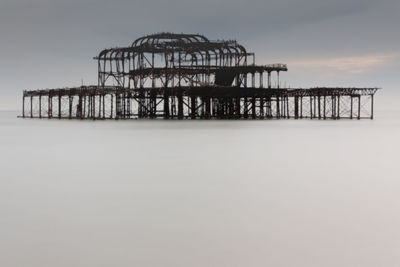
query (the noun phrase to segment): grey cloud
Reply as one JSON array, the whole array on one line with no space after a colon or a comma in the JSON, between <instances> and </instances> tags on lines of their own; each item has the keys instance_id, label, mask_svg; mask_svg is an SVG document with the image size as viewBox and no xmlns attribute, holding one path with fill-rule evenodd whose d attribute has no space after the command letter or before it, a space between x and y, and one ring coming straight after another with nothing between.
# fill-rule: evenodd
<instances>
[{"instance_id":1,"label":"grey cloud","mask_svg":"<svg viewBox=\"0 0 400 267\"><path fill-rule=\"evenodd\" d=\"M260 63L265 63L299 57L304 58L346 56L361 56L373 53L390 53L399 51L400 36L397 32L400 24L400 2L396 0L324 0L247 0L205 0L201 1L173 0L149 0L145 1L119 0L112 1L100 0L38 0L34 1L22 0L3 0L0 9L0 56L2 60L0 66L1 94L17 95L21 88L33 88L45 86L61 86L79 83L81 78L95 82L96 64L92 59L100 50L107 47L128 45L135 39L144 34L166 31L198 33L206 35L212 39L235 39L256 53ZM16 79L22 74L24 79ZM311 75L303 79L312 79Z\"/></svg>"}]
</instances>

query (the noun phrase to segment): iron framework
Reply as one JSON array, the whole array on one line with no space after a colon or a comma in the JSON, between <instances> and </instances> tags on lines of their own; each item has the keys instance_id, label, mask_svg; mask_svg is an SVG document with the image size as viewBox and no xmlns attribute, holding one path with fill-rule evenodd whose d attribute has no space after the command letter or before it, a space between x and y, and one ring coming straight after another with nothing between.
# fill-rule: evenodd
<instances>
[{"instance_id":1,"label":"iron framework","mask_svg":"<svg viewBox=\"0 0 400 267\"><path fill-rule=\"evenodd\" d=\"M304 89L282 88L279 81L280 73L288 70L286 64L255 65L255 53L250 53L235 41L211 41L201 35L162 33L140 37L128 47L102 50L96 58L98 65L98 85L45 90L23 91L22 117L41 118L96 119L162 118L167 119L253 119L276 118L309 118L313 119L368 118L373 119L374 95L379 88L310 88ZM271 79L275 76L275 84Z\"/></svg>"}]
</instances>

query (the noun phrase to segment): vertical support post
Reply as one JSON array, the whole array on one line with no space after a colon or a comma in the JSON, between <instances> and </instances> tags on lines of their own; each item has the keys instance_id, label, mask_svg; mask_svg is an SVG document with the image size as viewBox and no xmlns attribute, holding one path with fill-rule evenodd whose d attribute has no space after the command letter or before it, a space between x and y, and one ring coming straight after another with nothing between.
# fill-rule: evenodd
<instances>
[{"instance_id":1,"label":"vertical support post","mask_svg":"<svg viewBox=\"0 0 400 267\"><path fill-rule=\"evenodd\" d=\"M110 113L110 119L113 118L113 114L114 104L114 95L115 94L111 93L111 101L110 106L111 104L110 110L111 108Z\"/></svg>"},{"instance_id":2,"label":"vertical support post","mask_svg":"<svg viewBox=\"0 0 400 267\"><path fill-rule=\"evenodd\" d=\"M317 97L314 95L313 99L314 97L314 109L313 110L314 118L317 118Z\"/></svg>"},{"instance_id":3,"label":"vertical support post","mask_svg":"<svg viewBox=\"0 0 400 267\"><path fill-rule=\"evenodd\" d=\"M373 120L374 116L374 96L375 95L371 94L371 120Z\"/></svg>"},{"instance_id":4,"label":"vertical support post","mask_svg":"<svg viewBox=\"0 0 400 267\"><path fill-rule=\"evenodd\" d=\"M252 118L255 119L256 117L256 99L253 95L252 100Z\"/></svg>"},{"instance_id":5,"label":"vertical support post","mask_svg":"<svg viewBox=\"0 0 400 267\"><path fill-rule=\"evenodd\" d=\"M353 97L351 94L350 99L350 106L351 104L350 111L350 119L353 119Z\"/></svg>"},{"instance_id":6,"label":"vertical support post","mask_svg":"<svg viewBox=\"0 0 400 267\"><path fill-rule=\"evenodd\" d=\"M289 120L290 116L289 101L289 97L287 96L286 96L286 107L287 117Z\"/></svg>"},{"instance_id":7,"label":"vertical support post","mask_svg":"<svg viewBox=\"0 0 400 267\"><path fill-rule=\"evenodd\" d=\"M126 93L124 92L121 94L122 98L122 117L125 118L126 114ZM140 102L143 104L143 98L141 98ZM144 113L143 107L142 105L142 117L143 115L143 111ZM142 88L139 90L143 91L144 89Z\"/></svg>"},{"instance_id":8,"label":"vertical support post","mask_svg":"<svg viewBox=\"0 0 400 267\"><path fill-rule=\"evenodd\" d=\"M183 95L182 88L177 89L179 90L178 95L178 119L183 119L184 115L183 108Z\"/></svg>"},{"instance_id":9,"label":"vertical support post","mask_svg":"<svg viewBox=\"0 0 400 267\"><path fill-rule=\"evenodd\" d=\"M102 96L102 100L103 108L102 106L103 112L103 119L105 119L105 94L103 94Z\"/></svg>"},{"instance_id":10,"label":"vertical support post","mask_svg":"<svg viewBox=\"0 0 400 267\"><path fill-rule=\"evenodd\" d=\"M358 121L361 117L361 97L359 94L358 99Z\"/></svg>"},{"instance_id":11,"label":"vertical support post","mask_svg":"<svg viewBox=\"0 0 400 267\"><path fill-rule=\"evenodd\" d=\"M116 93L115 96L116 100L115 109L115 118L118 119L119 119L121 111L121 97L119 93ZM141 108L140 103L139 101L138 112L138 116L140 119L141 115ZM139 100L140 102L140 99Z\"/></svg>"},{"instance_id":12,"label":"vertical support post","mask_svg":"<svg viewBox=\"0 0 400 267\"><path fill-rule=\"evenodd\" d=\"M48 118L51 118L52 116L52 97L49 93L48 100Z\"/></svg>"},{"instance_id":13,"label":"vertical support post","mask_svg":"<svg viewBox=\"0 0 400 267\"><path fill-rule=\"evenodd\" d=\"M191 101L191 119L195 119L196 117L196 97L194 96L192 96L190 97Z\"/></svg>"},{"instance_id":14,"label":"vertical support post","mask_svg":"<svg viewBox=\"0 0 400 267\"><path fill-rule=\"evenodd\" d=\"M30 117L33 118L33 96L31 96L30 99Z\"/></svg>"},{"instance_id":15,"label":"vertical support post","mask_svg":"<svg viewBox=\"0 0 400 267\"><path fill-rule=\"evenodd\" d=\"M323 112L324 120L326 120L326 95L324 95L324 99Z\"/></svg>"},{"instance_id":16,"label":"vertical support post","mask_svg":"<svg viewBox=\"0 0 400 267\"><path fill-rule=\"evenodd\" d=\"M42 118L42 100L41 102L42 98L42 96L40 93L39 98L39 118Z\"/></svg>"},{"instance_id":17,"label":"vertical support post","mask_svg":"<svg viewBox=\"0 0 400 267\"><path fill-rule=\"evenodd\" d=\"M210 118L211 116L211 101L210 97L207 96L205 99L205 114L206 118Z\"/></svg>"},{"instance_id":18,"label":"vertical support post","mask_svg":"<svg viewBox=\"0 0 400 267\"><path fill-rule=\"evenodd\" d=\"M301 96L300 99L300 118L303 118L303 96Z\"/></svg>"},{"instance_id":19,"label":"vertical support post","mask_svg":"<svg viewBox=\"0 0 400 267\"><path fill-rule=\"evenodd\" d=\"M87 115L88 113L87 117L90 118L91 118L92 114L92 97L93 96L89 95L86 97L88 98L87 100L88 104L87 107Z\"/></svg>"},{"instance_id":20,"label":"vertical support post","mask_svg":"<svg viewBox=\"0 0 400 267\"><path fill-rule=\"evenodd\" d=\"M169 106L169 94L168 96L167 88L165 88L164 91L164 108L163 106L164 113L164 117L165 119L169 119L170 115Z\"/></svg>"},{"instance_id":21,"label":"vertical support post","mask_svg":"<svg viewBox=\"0 0 400 267\"><path fill-rule=\"evenodd\" d=\"M62 114L61 113L61 101L62 103L61 99L61 95L59 95L58 98L58 116L60 119Z\"/></svg>"},{"instance_id":22,"label":"vertical support post","mask_svg":"<svg viewBox=\"0 0 400 267\"><path fill-rule=\"evenodd\" d=\"M238 97L236 99L236 117L239 118L241 117L241 99L242 98Z\"/></svg>"},{"instance_id":23,"label":"vertical support post","mask_svg":"<svg viewBox=\"0 0 400 267\"><path fill-rule=\"evenodd\" d=\"M82 104L82 96L83 95L79 94L78 99L78 105L76 117L79 117L81 119L83 118L83 114L82 109L83 109Z\"/></svg>"},{"instance_id":24,"label":"vertical support post","mask_svg":"<svg viewBox=\"0 0 400 267\"><path fill-rule=\"evenodd\" d=\"M23 97L22 112L22 117L25 118L25 94L24 92Z\"/></svg>"},{"instance_id":25,"label":"vertical support post","mask_svg":"<svg viewBox=\"0 0 400 267\"><path fill-rule=\"evenodd\" d=\"M280 118L280 100L278 95L276 98L276 114L277 118Z\"/></svg>"},{"instance_id":26,"label":"vertical support post","mask_svg":"<svg viewBox=\"0 0 400 267\"><path fill-rule=\"evenodd\" d=\"M244 97L243 106L244 104L244 118L246 118L247 120L248 116L248 101L247 97Z\"/></svg>"},{"instance_id":27,"label":"vertical support post","mask_svg":"<svg viewBox=\"0 0 400 267\"><path fill-rule=\"evenodd\" d=\"M141 87L139 92L138 107L138 118L143 118L144 116L144 106L143 108L145 96L143 87L142 89ZM120 116L121 110L122 107L123 109L123 106L121 106L121 102L123 99L121 100L121 95L124 95L122 94L117 94L116 97L117 102L116 107L117 116Z\"/></svg>"},{"instance_id":28,"label":"vertical support post","mask_svg":"<svg viewBox=\"0 0 400 267\"><path fill-rule=\"evenodd\" d=\"M69 119L73 118L72 117L72 104L73 96L69 95L68 98L69 103L68 101L69 104Z\"/></svg>"},{"instance_id":29,"label":"vertical support post","mask_svg":"<svg viewBox=\"0 0 400 267\"><path fill-rule=\"evenodd\" d=\"M98 104L98 116L99 120L101 117L101 113L102 105L101 101L102 103L102 98L100 93L98 96L99 97Z\"/></svg>"},{"instance_id":30,"label":"vertical support post","mask_svg":"<svg viewBox=\"0 0 400 267\"><path fill-rule=\"evenodd\" d=\"M260 111L260 118L264 118L264 98L262 95L259 100L260 102L259 113Z\"/></svg>"},{"instance_id":31,"label":"vertical support post","mask_svg":"<svg viewBox=\"0 0 400 267\"><path fill-rule=\"evenodd\" d=\"M83 118L87 117L86 116L86 111L87 109L86 104L87 100L86 97L87 99L86 95L84 96L83 97Z\"/></svg>"},{"instance_id":32,"label":"vertical support post","mask_svg":"<svg viewBox=\"0 0 400 267\"><path fill-rule=\"evenodd\" d=\"M318 96L318 118L321 119L321 98L319 93Z\"/></svg>"},{"instance_id":33,"label":"vertical support post","mask_svg":"<svg viewBox=\"0 0 400 267\"><path fill-rule=\"evenodd\" d=\"M126 97L127 105L126 103L127 111L127 117L130 118L131 116L131 101L132 95L130 91L128 91L127 95L126 93Z\"/></svg>"},{"instance_id":34,"label":"vertical support post","mask_svg":"<svg viewBox=\"0 0 400 267\"><path fill-rule=\"evenodd\" d=\"M338 95L337 100L338 98L337 109L338 109L337 114L338 119L340 119L340 95Z\"/></svg>"}]
</instances>

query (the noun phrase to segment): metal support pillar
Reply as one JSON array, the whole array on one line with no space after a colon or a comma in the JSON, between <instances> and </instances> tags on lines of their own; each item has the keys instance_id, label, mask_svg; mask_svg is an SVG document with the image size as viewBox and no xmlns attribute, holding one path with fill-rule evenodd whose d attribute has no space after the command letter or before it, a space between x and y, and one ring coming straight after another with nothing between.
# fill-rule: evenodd
<instances>
[{"instance_id":1,"label":"metal support pillar","mask_svg":"<svg viewBox=\"0 0 400 267\"><path fill-rule=\"evenodd\" d=\"M294 118L297 119L299 118L299 98L300 97L296 96L294 98Z\"/></svg>"},{"instance_id":2,"label":"metal support pillar","mask_svg":"<svg viewBox=\"0 0 400 267\"><path fill-rule=\"evenodd\" d=\"M371 95L371 120L373 120L374 116L374 95Z\"/></svg>"},{"instance_id":3,"label":"metal support pillar","mask_svg":"<svg viewBox=\"0 0 400 267\"><path fill-rule=\"evenodd\" d=\"M191 119L195 119L196 117L196 97L192 96L190 97L191 103Z\"/></svg>"},{"instance_id":4,"label":"metal support pillar","mask_svg":"<svg viewBox=\"0 0 400 267\"><path fill-rule=\"evenodd\" d=\"M113 114L114 100L114 94L111 94L110 110L110 118L113 118Z\"/></svg>"},{"instance_id":5,"label":"metal support pillar","mask_svg":"<svg viewBox=\"0 0 400 267\"><path fill-rule=\"evenodd\" d=\"M184 115L183 106L183 93L181 88L179 88L178 97L178 119L183 119Z\"/></svg>"},{"instance_id":6,"label":"metal support pillar","mask_svg":"<svg viewBox=\"0 0 400 267\"><path fill-rule=\"evenodd\" d=\"M164 119L169 119L170 117L169 96L167 91L165 89L163 97L164 115Z\"/></svg>"},{"instance_id":7,"label":"metal support pillar","mask_svg":"<svg viewBox=\"0 0 400 267\"><path fill-rule=\"evenodd\" d=\"M31 96L30 99L30 117L33 118L33 96Z\"/></svg>"},{"instance_id":8,"label":"metal support pillar","mask_svg":"<svg viewBox=\"0 0 400 267\"><path fill-rule=\"evenodd\" d=\"M22 111L22 117L25 118L25 93L23 96Z\"/></svg>"},{"instance_id":9,"label":"metal support pillar","mask_svg":"<svg viewBox=\"0 0 400 267\"><path fill-rule=\"evenodd\" d=\"M353 119L353 97L351 94L350 99L350 119Z\"/></svg>"},{"instance_id":10,"label":"metal support pillar","mask_svg":"<svg viewBox=\"0 0 400 267\"><path fill-rule=\"evenodd\" d=\"M58 97L58 118L61 118L62 114L62 110L61 106L62 98L61 100L62 96L60 94Z\"/></svg>"},{"instance_id":11,"label":"metal support pillar","mask_svg":"<svg viewBox=\"0 0 400 267\"><path fill-rule=\"evenodd\" d=\"M278 96L276 98L276 117L279 118L280 118L280 100Z\"/></svg>"},{"instance_id":12,"label":"metal support pillar","mask_svg":"<svg viewBox=\"0 0 400 267\"><path fill-rule=\"evenodd\" d=\"M40 93L39 98L39 118L42 118L42 96Z\"/></svg>"}]
</instances>

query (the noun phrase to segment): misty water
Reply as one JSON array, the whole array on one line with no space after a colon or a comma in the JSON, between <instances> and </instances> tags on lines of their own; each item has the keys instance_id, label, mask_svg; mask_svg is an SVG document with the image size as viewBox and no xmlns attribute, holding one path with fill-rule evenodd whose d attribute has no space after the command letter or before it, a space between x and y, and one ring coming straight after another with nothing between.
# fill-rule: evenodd
<instances>
[{"instance_id":1,"label":"misty water","mask_svg":"<svg viewBox=\"0 0 400 267\"><path fill-rule=\"evenodd\" d=\"M400 114L397 109L377 108L375 120L345 120L333 121L303 120L229 121L88 121L17 119L18 112L0 112L0 252L1 266L9 267L148 266L188 267L221 266L394 266L400 265L400 187L399 160Z\"/></svg>"}]
</instances>

